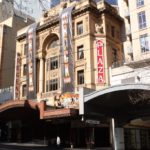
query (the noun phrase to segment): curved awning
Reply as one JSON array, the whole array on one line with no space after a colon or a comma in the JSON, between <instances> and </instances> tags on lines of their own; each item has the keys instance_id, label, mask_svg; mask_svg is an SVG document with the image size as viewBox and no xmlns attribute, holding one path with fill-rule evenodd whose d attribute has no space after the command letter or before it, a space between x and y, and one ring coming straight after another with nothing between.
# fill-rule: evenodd
<instances>
[{"instance_id":1,"label":"curved awning","mask_svg":"<svg viewBox=\"0 0 150 150\"><path fill-rule=\"evenodd\" d=\"M1 122L3 120L12 120L23 119L21 120L28 119L26 120L30 119L34 119L33 118L37 119L39 118L39 114L40 112L38 108L38 103L36 101L28 100L11 100L1 104L0 107L0 118Z\"/></svg>"},{"instance_id":2,"label":"curved awning","mask_svg":"<svg viewBox=\"0 0 150 150\"><path fill-rule=\"evenodd\" d=\"M130 120L141 117L145 117L150 116L150 85L142 84L127 84L123 85L120 85L114 86L101 90L92 92L92 93L85 95L84 96L84 108L85 114L99 114L105 116L118 118L120 120Z\"/></svg>"},{"instance_id":3,"label":"curved awning","mask_svg":"<svg viewBox=\"0 0 150 150\"><path fill-rule=\"evenodd\" d=\"M123 84L125 85L120 85L112 86L108 88L101 90L92 92L92 93L85 95L85 102L86 102L98 96L105 95L103 94L108 94L114 92L129 90L143 90L150 91L150 85L146 84Z\"/></svg>"},{"instance_id":4,"label":"curved awning","mask_svg":"<svg viewBox=\"0 0 150 150\"><path fill-rule=\"evenodd\" d=\"M72 108L52 109L51 107L47 106L45 101L42 101L38 103L36 100L12 100L5 102L0 105L0 121L3 120L5 121L10 120L15 120L19 119L23 120L28 119L26 120L39 119L49 119L62 118L76 116L78 115L78 110Z\"/></svg>"}]
</instances>

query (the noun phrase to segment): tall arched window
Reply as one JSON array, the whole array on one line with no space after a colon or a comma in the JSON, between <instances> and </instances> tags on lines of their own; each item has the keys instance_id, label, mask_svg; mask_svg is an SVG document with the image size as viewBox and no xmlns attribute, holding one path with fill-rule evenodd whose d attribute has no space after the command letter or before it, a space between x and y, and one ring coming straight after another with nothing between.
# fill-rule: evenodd
<instances>
[{"instance_id":1,"label":"tall arched window","mask_svg":"<svg viewBox=\"0 0 150 150\"><path fill-rule=\"evenodd\" d=\"M59 40L58 36L54 35L53 35L49 37L49 42L48 42L46 47L47 51L46 60L46 69L45 67L46 71L46 92L55 91L57 91L59 88L59 75L58 77L59 69L58 71L59 67L59 53L60 49L59 47L60 43L59 45ZM54 77L52 77L52 73L53 74L57 75Z\"/></svg>"},{"instance_id":2,"label":"tall arched window","mask_svg":"<svg viewBox=\"0 0 150 150\"><path fill-rule=\"evenodd\" d=\"M50 42L48 45L48 49L57 47L58 45L59 47L59 41L58 37L54 37Z\"/></svg>"}]
</instances>

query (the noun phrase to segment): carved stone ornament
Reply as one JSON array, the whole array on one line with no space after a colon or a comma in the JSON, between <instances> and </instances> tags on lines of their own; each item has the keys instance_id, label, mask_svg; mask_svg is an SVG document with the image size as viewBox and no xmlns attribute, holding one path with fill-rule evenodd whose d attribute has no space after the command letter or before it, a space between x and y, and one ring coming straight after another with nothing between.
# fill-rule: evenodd
<instances>
[{"instance_id":1,"label":"carved stone ornament","mask_svg":"<svg viewBox=\"0 0 150 150\"><path fill-rule=\"evenodd\" d=\"M56 16L58 14L59 10L55 8L54 8L50 10L48 15L49 17Z\"/></svg>"},{"instance_id":2,"label":"carved stone ornament","mask_svg":"<svg viewBox=\"0 0 150 150\"><path fill-rule=\"evenodd\" d=\"M51 76L51 78L59 77L58 76L58 72L54 71L55 72L52 72L50 76Z\"/></svg>"},{"instance_id":3,"label":"carved stone ornament","mask_svg":"<svg viewBox=\"0 0 150 150\"><path fill-rule=\"evenodd\" d=\"M100 25L96 23L95 26L95 32L98 34L103 34L104 33L102 24Z\"/></svg>"}]
</instances>

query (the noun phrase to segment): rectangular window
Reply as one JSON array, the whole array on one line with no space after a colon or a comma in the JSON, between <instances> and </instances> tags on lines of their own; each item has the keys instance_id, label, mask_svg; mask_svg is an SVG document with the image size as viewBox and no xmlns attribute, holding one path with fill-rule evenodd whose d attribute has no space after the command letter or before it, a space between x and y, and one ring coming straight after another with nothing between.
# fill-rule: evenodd
<instances>
[{"instance_id":1,"label":"rectangular window","mask_svg":"<svg viewBox=\"0 0 150 150\"><path fill-rule=\"evenodd\" d=\"M84 58L84 54L83 45L79 46L77 48L77 59L80 60L78 59L83 59Z\"/></svg>"},{"instance_id":2,"label":"rectangular window","mask_svg":"<svg viewBox=\"0 0 150 150\"><path fill-rule=\"evenodd\" d=\"M137 0L137 7L140 7L144 5L144 0Z\"/></svg>"},{"instance_id":3,"label":"rectangular window","mask_svg":"<svg viewBox=\"0 0 150 150\"><path fill-rule=\"evenodd\" d=\"M138 16L139 28L140 29L146 28L146 18L145 11L141 11L143 12L138 13Z\"/></svg>"},{"instance_id":4,"label":"rectangular window","mask_svg":"<svg viewBox=\"0 0 150 150\"><path fill-rule=\"evenodd\" d=\"M28 44L26 44L28 43L24 44L24 55L27 55L28 49Z\"/></svg>"},{"instance_id":5,"label":"rectangular window","mask_svg":"<svg viewBox=\"0 0 150 150\"><path fill-rule=\"evenodd\" d=\"M118 60L117 49L112 48L114 49L112 49L113 53L113 62L118 62Z\"/></svg>"},{"instance_id":6,"label":"rectangular window","mask_svg":"<svg viewBox=\"0 0 150 150\"><path fill-rule=\"evenodd\" d=\"M50 58L50 70L53 70L58 68L58 57L54 57Z\"/></svg>"},{"instance_id":7,"label":"rectangular window","mask_svg":"<svg viewBox=\"0 0 150 150\"><path fill-rule=\"evenodd\" d=\"M22 97L25 97L27 93L27 87L28 86L24 85L22 87Z\"/></svg>"},{"instance_id":8,"label":"rectangular window","mask_svg":"<svg viewBox=\"0 0 150 150\"><path fill-rule=\"evenodd\" d=\"M49 82L50 87L49 90L52 91L58 90L58 79L53 79L49 81L50 83Z\"/></svg>"},{"instance_id":9,"label":"rectangular window","mask_svg":"<svg viewBox=\"0 0 150 150\"><path fill-rule=\"evenodd\" d=\"M27 75L27 64L24 64L23 67L23 76Z\"/></svg>"},{"instance_id":10,"label":"rectangular window","mask_svg":"<svg viewBox=\"0 0 150 150\"><path fill-rule=\"evenodd\" d=\"M119 67L118 55L117 51L118 50L114 48L112 49L113 59L113 67Z\"/></svg>"},{"instance_id":11,"label":"rectangular window","mask_svg":"<svg viewBox=\"0 0 150 150\"><path fill-rule=\"evenodd\" d=\"M84 70L79 70L77 73L77 81L78 85L84 84Z\"/></svg>"},{"instance_id":12,"label":"rectangular window","mask_svg":"<svg viewBox=\"0 0 150 150\"><path fill-rule=\"evenodd\" d=\"M149 47L149 43L148 36L149 35L145 34L140 36L140 40L141 52L143 53L149 51L150 51Z\"/></svg>"},{"instance_id":13,"label":"rectangular window","mask_svg":"<svg viewBox=\"0 0 150 150\"><path fill-rule=\"evenodd\" d=\"M114 37L115 37L115 27L113 26L111 26L111 36Z\"/></svg>"},{"instance_id":14,"label":"rectangular window","mask_svg":"<svg viewBox=\"0 0 150 150\"><path fill-rule=\"evenodd\" d=\"M81 21L82 22L78 22L77 25L77 35L79 35L83 34L83 22Z\"/></svg>"}]
</instances>

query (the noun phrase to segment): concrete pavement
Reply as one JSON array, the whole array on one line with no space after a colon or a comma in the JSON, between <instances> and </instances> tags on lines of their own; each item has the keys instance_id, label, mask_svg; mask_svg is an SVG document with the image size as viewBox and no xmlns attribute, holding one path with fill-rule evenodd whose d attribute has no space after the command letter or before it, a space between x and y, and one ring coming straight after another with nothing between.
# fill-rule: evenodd
<instances>
[{"instance_id":1,"label":"concrete pavement","mask_svg":"<svg viewBox=\"0 0 150 150\"><path fill-rule=\"evenodd\" d=\"M47 145L32 143L10 143L6 142L8 143L0 143L0 150L89 150L91 149L83 148L71 148L73 149L69 148L62 148L52 147L48 147ZM94 148L91 150L113 150L110 148Z\"/></svg>"}]
</instances>

